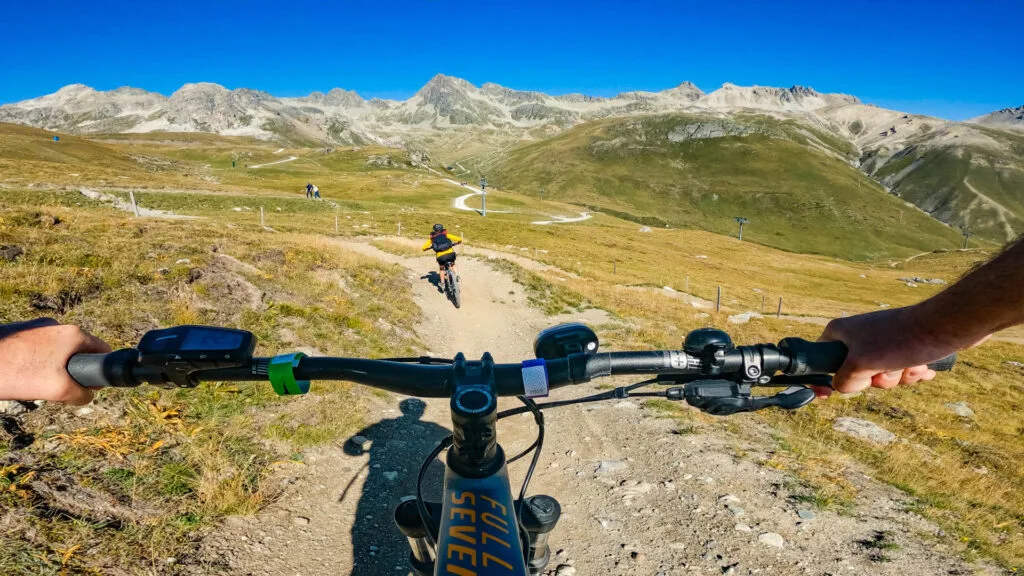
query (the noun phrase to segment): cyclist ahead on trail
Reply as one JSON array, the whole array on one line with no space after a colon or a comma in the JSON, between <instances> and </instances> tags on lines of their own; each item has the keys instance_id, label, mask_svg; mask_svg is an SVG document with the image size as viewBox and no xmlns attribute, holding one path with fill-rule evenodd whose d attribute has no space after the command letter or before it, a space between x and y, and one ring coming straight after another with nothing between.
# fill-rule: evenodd
<instances>
[{"instance_id":1,"label":"cyclist ahead on trail","mask_svg":"<svg viewBox=\"0 0 1024 576\"><path fill-rule=\"evenodd\" d=\"M457 255L454 250L454 246L462 243L462 238L447 231L442 224L435 224L428 240L422 246L423 251L430 249L434 250L439 268L441 280L441 288L444 289L446 281L444 271L446 265L450 264L453 272L457 281L460 281L456 264Z\"/></svg>"}]
</instances>

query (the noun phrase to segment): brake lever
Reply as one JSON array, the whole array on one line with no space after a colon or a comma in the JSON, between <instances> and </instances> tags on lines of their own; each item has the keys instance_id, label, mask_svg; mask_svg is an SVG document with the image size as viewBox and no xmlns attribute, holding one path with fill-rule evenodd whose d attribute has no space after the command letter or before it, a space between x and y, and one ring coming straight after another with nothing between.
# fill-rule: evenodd
<instances>
[{"instance_id":1,"label":"brake lever","mask_svg":"<svg viewBox=\"0 0 1024 576\"><path fill-rule=\"evenodd\" d=\"M812 389L802 386L792 386L772 396L758 397L751 398L756 406L753 410L758 410L769 407L774 406L789 410L794 410L805 406L814 400L816 395Z\"/></svg>"},{"instance_id":2,"label":"brake lever","mask_svg":"<svg viewBox=\"0 0 1024 576\"><path fill-rule=\"evenodd\" d=\"M751 396L750 385L724 380L703 380L691 383L684 388L671 388L666 391L666 398L673 400L682 400L708 414L723 416L744 412L752 412L771 407L777 407L788 410L793 410L805 406L814 400L815 394L812 389L802 386L792 386L773 396Z\"/></svg>"}]
</instances>

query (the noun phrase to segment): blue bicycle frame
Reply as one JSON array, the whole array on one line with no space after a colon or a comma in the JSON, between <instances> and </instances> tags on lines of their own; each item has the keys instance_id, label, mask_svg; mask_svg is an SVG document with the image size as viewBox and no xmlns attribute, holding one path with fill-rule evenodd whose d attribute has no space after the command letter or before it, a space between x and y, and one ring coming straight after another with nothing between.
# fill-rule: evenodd
<instances>
[{"instance_id":1,"label":"blue bicycle frame","mask_svg":"<svg viewBox=\"0 0 1024 576\"><path fill-rule=\"evenodd\" d=\"M446 472L440 529L437 545L435 575L476 576L480 574L499 574L511 576L528 576L527 572L507 469L504 463L498 472L485 478L467 478L448 468Z\"/></svg>"}]
</instances>

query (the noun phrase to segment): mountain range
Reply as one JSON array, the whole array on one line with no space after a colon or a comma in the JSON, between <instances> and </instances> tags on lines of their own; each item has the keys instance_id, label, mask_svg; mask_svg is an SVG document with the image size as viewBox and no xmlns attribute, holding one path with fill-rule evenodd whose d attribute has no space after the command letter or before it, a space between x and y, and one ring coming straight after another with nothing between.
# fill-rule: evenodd
<instances>
[{"instance_id":1,"label":"mountain range","mask_svg":"<svg viewBox=\"0 0 1024 576\"><path fill-rule=\"evenodd\" d=\"M295 98L276 97L266 92L245 88L230 90L213 83L187 84L169 96L129 87L103 92L80 84L69 85L50 95L0 106L0 121L80 134L171 131L176 132L204 132L269 139L305 146L380 144L428 149L448 164L457 161L510 174L507 162L516 148L537 144L605 119L686 115L667 135L672 141L761 136L794 141L810 152L827 155L857 169L942 222L997 241L1008 241L1024 228L1024 107L1008 108L962 123L863 104L856 96L823 93L800 85L789 88L725 85L706 94L689 81L659 92L633 91L606 98L580 94L550 95L539 92L516 90L488 82L478 87L464 79L438 74L407 100L365 99L355 92L338 88Z\"/></svg>"},{"instance_id":2,"label":"mountain range","mask_svg":"<svg viewBox=\"0 0 1024 576\"><path fill-rule=\"evenodd\" d=\"M479 88L462 79L438 74L406 101L361 98L356 92L338 88L297 98L278 98L261 91L244 88L232 90L210 83L187 84L169 96L128 87L102 92L80 84L69 85L50 95L0 106L0 121L26 124L47 129L83 133L176 131L181 132L213 132L225 135L244 135L264 138L296 136L342 144L370 142L401 143L416 134L456 127L526 130L548 125L561 129L599 118L692 109L714 110L741 107L764 110L809 111L832 105L859 103L855 97L821 93L797 85L789 89L758 87L744 88L729 84L707 95L689 81L660 92L632 91L608 98L574 94L552 96L539 92L515 90L488 82Z\"/></svg>"}]
</instances>

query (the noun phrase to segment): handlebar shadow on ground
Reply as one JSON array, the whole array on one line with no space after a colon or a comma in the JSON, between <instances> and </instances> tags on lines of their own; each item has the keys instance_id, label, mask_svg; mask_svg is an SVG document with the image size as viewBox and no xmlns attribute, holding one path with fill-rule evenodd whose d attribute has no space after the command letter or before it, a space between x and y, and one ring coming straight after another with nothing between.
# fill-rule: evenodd
<instances>
[{"instance_id":1,"label":"handlebar shadow on ground","mask_svg":"<svg viewBox=\"0 0 1024 576\"><path fill-rule=\"evenodd\" d=\"M425 275L420 277L421 280L425 279L439 291L439 292L443 293L443 290L441 286L441 277L438 271L430 271Z\"/></svg>"},{"instance_id":2,"label":"handlebar shadow on ground","mask_svg":"<svg viewBox=\"0 0 1024 576\"><path fill-rule=\"evenodd\" d=\"M442 439L450 434L449 430L435 423L422 420L426 405L422 400L408 398L398 404L402 415L396 418L384 419L361 430L344 443L344 452L350 456L361 457L370 454L367 462L352 479L339 496L339 503L351 498L359 476L366 476L358 502L352 530L352 551L353 563L351 575L362 576L410 573L408 544L393 522L393 512L401 497L415 494L417 476L422 462ZM427 500L440 500L443 483L444 465L435 459L425 479L423 493ZM353 440L358 436L369 439L372 443L366 451Z\"/></svg>"}]
</instances>

